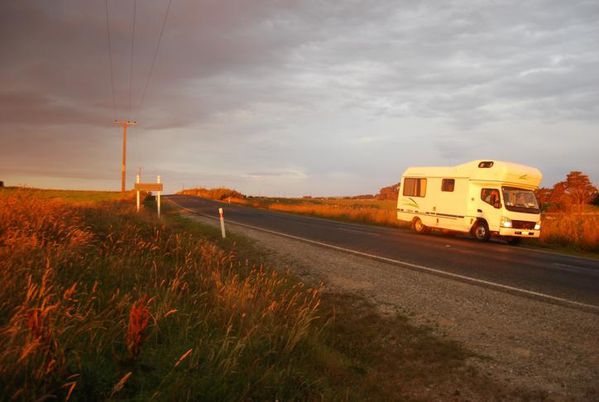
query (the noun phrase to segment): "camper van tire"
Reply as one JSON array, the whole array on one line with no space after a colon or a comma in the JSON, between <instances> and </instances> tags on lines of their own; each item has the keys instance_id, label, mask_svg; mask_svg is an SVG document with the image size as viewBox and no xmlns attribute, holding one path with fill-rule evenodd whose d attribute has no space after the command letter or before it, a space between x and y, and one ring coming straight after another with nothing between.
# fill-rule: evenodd
<instances>
[{"instance_id":1,"label":"camper van tire","mask_svg":"<svg viewBox=\"0 0 599 402\"><path fill-rule=\"evenodd\" d=\"M429 232L429 228L425 226L419 218L415 218L412 223L412 227L415 232L421 234L427 233Z\"/></svg>"},{"instance_id":2,"label":"camper van tire","mask_svg":"<svg viewBox=\"0 0 599 402\"><path fill-rule=\"evenodd\" d=\"M484 220L478 220L474 225L472 231L473 236L478 240L481 241L485 242L489 240L490 238L490 233L488 225Z\"/></svg>"}]
</instances>

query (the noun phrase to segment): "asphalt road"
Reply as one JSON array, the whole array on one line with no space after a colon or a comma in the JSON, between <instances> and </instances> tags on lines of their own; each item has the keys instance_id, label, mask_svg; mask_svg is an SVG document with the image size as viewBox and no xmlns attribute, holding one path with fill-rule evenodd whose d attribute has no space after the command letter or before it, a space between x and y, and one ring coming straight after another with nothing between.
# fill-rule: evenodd
<instances>
[{"instance_id":1,"label":"asphalt road","mask_svg":"<svg viewBox=\"0 0 599 402\"><path fill-rule=\"evenodd\" d=\"M510 246L497 242L482 243L465 237L437 234L419 235L404 229L390 228L358 224L258 209L223 203L191 196L174 195L166 197L180 206L199 214L218 217L218 207L224 207L226 221L231 221L310 240L398 261L447 273L522 290L531 294L538 293L596 307L599 312L599 260L572 256L527 248Z\"/></svg>"}]
</instances>

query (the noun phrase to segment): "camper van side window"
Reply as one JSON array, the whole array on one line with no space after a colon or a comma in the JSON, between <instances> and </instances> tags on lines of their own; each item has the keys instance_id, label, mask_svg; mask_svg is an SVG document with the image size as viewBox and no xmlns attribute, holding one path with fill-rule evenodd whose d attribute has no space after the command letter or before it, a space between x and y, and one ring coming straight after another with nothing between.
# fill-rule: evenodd
<instances>
[{"instance_id":1,"label":"camper van side window","mask_svg":"<svg viewBox=\"0 0 599 402\"><path fill-rule=\"evenodd\" d=\"M499 190L495 189L485 188L481 190L481 199L485 202L491 205L496 206L500 201L500 199Z\"/></svg>"},{"instance_id":2,"label":"camper van side window","mask_svg":"<svg viewBox=\"0 0 599 402\"><path fill-rule=\"evenodd\" d=\"M453 192L454 190L455 184L455 180L453 179L442 179L442 183L441 190L444 192Z\"/></svg>"},{"instance_id":3,"label":"camper van side window","mask_svg":"<svg viewBox=\"0 0 599 402\"><path fill-rule=\"evenodd\" d=\"M426 179L422 178L405 178L404 181L403 191L403 195L406 196L424 197L426 193Z\"/></svg>"}]
</instances>

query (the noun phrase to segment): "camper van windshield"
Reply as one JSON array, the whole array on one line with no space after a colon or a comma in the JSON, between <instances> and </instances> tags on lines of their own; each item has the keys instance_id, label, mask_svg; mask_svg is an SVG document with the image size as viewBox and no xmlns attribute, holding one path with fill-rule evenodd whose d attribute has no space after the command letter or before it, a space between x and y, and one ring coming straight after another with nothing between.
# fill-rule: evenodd
<instances>
[{"instance_id":1,"label":"camper van windshield","mask_svg":"<svg viewBox=\"0 0 599 402\"><path fill-rule=\"evenodd\" d=\"M504 202L506 209L510 211L537 214L540 212L536 198L533 192L529 190L522 189L511 187L502 187Z\"/></svg>"}]
</instances>

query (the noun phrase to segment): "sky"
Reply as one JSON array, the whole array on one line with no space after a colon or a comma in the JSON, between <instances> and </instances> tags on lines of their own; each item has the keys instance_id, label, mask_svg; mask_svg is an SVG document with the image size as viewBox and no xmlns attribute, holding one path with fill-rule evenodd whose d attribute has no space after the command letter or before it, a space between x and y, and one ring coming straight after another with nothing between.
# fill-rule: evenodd
<instances>
[{"instance_id":1,"label":"sky","mask_svg":"<svg viewBox=\"0 0 599 402\"><path fill-rule=\"evenodd\" d=\"M138 124L128 130L128 187L132 186L136 172L141 167L143 181L154 181L159 174L168 193L196 186L227 186L251 195L348 195L373 193L398 181L406 167L453 165L476 159L498 159L534 166L544 172L543 186L551 186L573 170L581 170L599 183L599 1L397 1L171 0L72 0L0 1L0 179L7 185L76 189L120 190L122 130L111 122L116 119L134 119Z\"/></svg>"}]
</instances>

